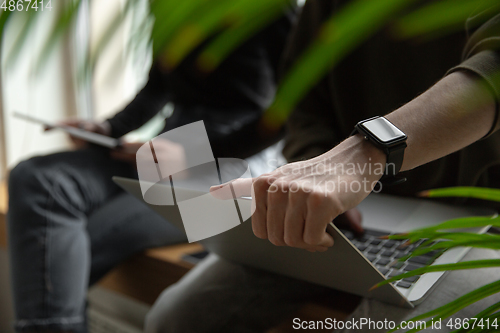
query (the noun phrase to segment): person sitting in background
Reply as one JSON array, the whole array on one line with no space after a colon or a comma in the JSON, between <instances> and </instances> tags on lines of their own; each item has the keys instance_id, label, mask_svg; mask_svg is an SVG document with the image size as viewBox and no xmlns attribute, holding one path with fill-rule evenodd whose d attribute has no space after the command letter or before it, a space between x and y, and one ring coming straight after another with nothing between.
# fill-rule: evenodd
<instances>
[{"instance_id":1,"label":"person sitting in background","mask_svg":"<svg viewBox=\"0 0 500 333\"><path fill-rule=\"evenodd\" d=\"M500 188L500 145L499 121L500 83L497 78L500 71L500 5L471 17L468 26L472 27L461 61L460 55L466 39L463 32L418 44L410 41L395 41L385 31L375 34L344 59L317 84L298 105L289 118L284 154L290 163L255 179L240 179L232 182L233 191L243 193L253 184L255 209L251 223L255 235L277 246L289 246L311 251L335 251L332 237L326 231L326 226L343 212L354 230L361 231L361 217L354 209L370 192L383 174L371 171L389 161L386 153L359 134L350 136L357 122L390 112L385 117L408 136L401 169L408 182L390 187L383 186L383 192L403 196L414 196L421 191L432 188L455 186L484 186ZM280 323L307 301L325 292L323 287L236 264L211 254L179 281L163 292L148 315L145 329L146 333L189 332L263 332ZM498 279L499 269L490 269L486 275L483 270L451 271L425 301L413 309L401 308L365 298L347 321L364 318L376 321L392 320L397 322L408 319L445 304L467 292ZM305 5L288 47L288 64L292 63L309 44L327 18L348 1L326 0L308 0ZM456 318L470 318L500 300L499 293L456 313ZM498 251L472 249L464 260L500 258ZM339 165L359 165L357 173L343 172ZM357 191L340 186L341 182L358 184ZM447 332L448 326L440 330L434 328L431 332ZM383 332L365 328L363 332ZM327 187L332 182L337 190ZM358 332L346 329L341 332Z\"/></svg>"},{"instance_id":2,"label":"person sitting in background","mask_svg":"<svg viewBox=\"0 0 500 333\"><path fill-rule=\"evenodd\" d=\"M112 176L137 177L133 162L135 152L140 145L124 143L122 148L111 152L101 147L86 145L77 150L31 158L18 164L9 174L9 194L8 231L14 305L16 318L15 329L20 332L87 332L85 311L87 286L94 284L112 268L133 254L148 248L186 241L186 236L144 205L118 188L111 180ZM259 141L264 145L257 128L262 112L271 103L275 91L277 66L295 14L291 10L238 48L213 73L203 73L196 69L196 60L202 47L198 48L173 71L167 71L160 62L154 63L146 85L125 109L103 123L79 120L65 122L70 125L118 138L138 128L154 116L170 101L174 104L173 115L166 120L165 131L203 119L215 156L246 157L254 153ZM165 140L163 144L164 152L173 163L182 163L184 156L182 146Z\"/></svg>"}]
</instances>

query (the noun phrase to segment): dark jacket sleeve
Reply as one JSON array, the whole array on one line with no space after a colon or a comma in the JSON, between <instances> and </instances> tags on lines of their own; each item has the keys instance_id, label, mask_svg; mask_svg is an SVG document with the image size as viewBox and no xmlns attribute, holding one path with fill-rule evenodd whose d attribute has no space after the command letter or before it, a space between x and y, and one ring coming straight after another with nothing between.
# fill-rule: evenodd
<instances>
[{"instance_id":1,"label":"dark jacket sleeve","mask_svg":"<svg viewBox=\"0 0 500 333\"><path fill-rule=\"evenodd\" d=\"M487 84L493 93L496 99L496 114L494 122L487 136L492 133L500 127L499 115L500 93L500 4L484 10L483 10L472 16L467 20L466 25L468 36L468 40L463 53L463 62L450 70L449 73L459 70L466 70L474 73L483 79Z\"/></svg>"},{"instance_id":2,"label":"dark jacket sleeve","mask_svg":"<svg viewBox=\"0 0 500 333\"><path fill-rule=\"evenodd\" d=\"M275 74L275 79L276 83L280 80L282 63L285 55L284 53L293 27L296 25L298 17L298 7L293 6L285 10L282 16L263 31L265 38L265 47L271 68Z\"/></svg>"},{"instance_id":3,"label":"dark jacket sleeve","mask_svg":"<svg viewBox=\"0 0 500 333\"><path fill-rule=\"evenodd\" d=\"M145 86L127 106L120 112L111 118L107 120L111 127L111 137L118 138L140 127L157 114L165 105L170 99L170 91L167 79L167 75L162 73L158 64L153 64L149 74L148 82Z\"/></svg>"},{"instance_id":4,"label":"dark jacket sleeve","mask_svg":"<svg viewBox=\"0 0 500 333\"><path fill-rule=\"evenodd\" d=\"M289 162L308 159L321 154L335 146L337 139L332 127L334 113L332 109L331 95L329 89L327 76L315 86L297 106L288 118L286 126L286 139L283 154ZM285 54L282 71L291 68L301 53L309 44L320 28L323 21L332 13L332 1L317 0L306 1L299 19L298 23L292 33Z\"/></svg>"}]
</instances>

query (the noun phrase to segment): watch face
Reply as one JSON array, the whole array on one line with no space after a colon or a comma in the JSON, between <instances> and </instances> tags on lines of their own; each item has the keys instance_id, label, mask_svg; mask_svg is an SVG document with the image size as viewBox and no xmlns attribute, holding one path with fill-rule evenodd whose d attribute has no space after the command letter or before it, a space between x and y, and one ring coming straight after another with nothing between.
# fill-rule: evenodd
<instances>
[{"instance_id":1,"label":"watch face","mask_svg":"<svg viewBox=\"0 0 500 333\"><path fill-rule=\"evenodd\" d=\"M370 132L376 137L383 143L389 143L394 141L400 139L406 138L406 135L394 125L385 118L382 117L370 120L369 120L361 124L364 128Z\"/></svg>"}]
</instances>

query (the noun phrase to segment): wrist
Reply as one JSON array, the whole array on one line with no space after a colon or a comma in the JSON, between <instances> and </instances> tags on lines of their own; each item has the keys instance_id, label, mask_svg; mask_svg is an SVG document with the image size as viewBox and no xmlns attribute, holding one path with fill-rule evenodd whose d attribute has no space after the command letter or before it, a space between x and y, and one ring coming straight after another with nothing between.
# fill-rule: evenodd
<instances>
[{"instance_id":1,"label":"wrist","mask_svg":"<svg viewBox=\"0 0 500 333\"><path fill-rule=\"evenodd\" d=\"M102 134L107 136L111 136L112 128L111 129L111 124L107 120L99 124L100 129L101 133Z\"/></svg>"},{"instance_id":2,"label":"wrist","mask_svg":"<svg viewBox=\"0 0 500 333\"><path fill-rule=\"evenodd\" d=\"M331 165L335 165L340 163L344 164L343 171L354 170L349 174L372 181L377 181L383 176L387 160L387 156L385 152L368 141L359 133L348 138L331 150L325 154Z\"/></svg>"},{"instance_id":3,"label":"wrist","mask_svg":"<svg viewBox=\"0 0 500 333\"><path fill-rule=\"evenodd\" d=\"M352 150L358 151L363 156L367 157L370 162L375 163L383 164L384 168L387 160L387 155L382 148L376 146L372 143L364 138L362 134L356 134L345 140L345 142L350 141L349 144Z\"/></svg>"}]
</instances>

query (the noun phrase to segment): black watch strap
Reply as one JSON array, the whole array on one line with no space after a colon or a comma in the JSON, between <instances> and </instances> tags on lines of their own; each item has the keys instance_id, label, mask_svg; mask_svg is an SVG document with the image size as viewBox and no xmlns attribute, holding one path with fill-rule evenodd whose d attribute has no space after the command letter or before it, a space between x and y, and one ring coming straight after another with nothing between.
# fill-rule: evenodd
<instances>
[{"instance_id":1,"label":"black watch strap","mask_svg":"<svg viewBox=\"0 0 500 333\"><path fill-rule=\"evenodd\" d=\"M369 141L384 152L387 157L384 174L380 180L381 183L387 186L399 184L407 180L405 178L396 176L399 172L401 170L404 158L404 152L407 145L405 140L395 144L388 145L384 144L382 140L374 136L373 132L369 132L365 127L360 125L378 118L384 118L382 117L374 117L361 122L356 125L351 135L359 134L363 135L365 139ZM404 133L400 132L403 136Z\"/></svg>"},{"instance_id":2,"label":"black watch strap","mask_svg":"<svg viewBox=\"0 0 500 333\"><path fill-rule=\"evenodd\" d=\"M386 149L387 159L385 169L384 177L394 177L398 174L401 169L403 163L404 157L404 152L406 147L406 143L405 143L391 149Z\"/></svg>"}]
</instances>

